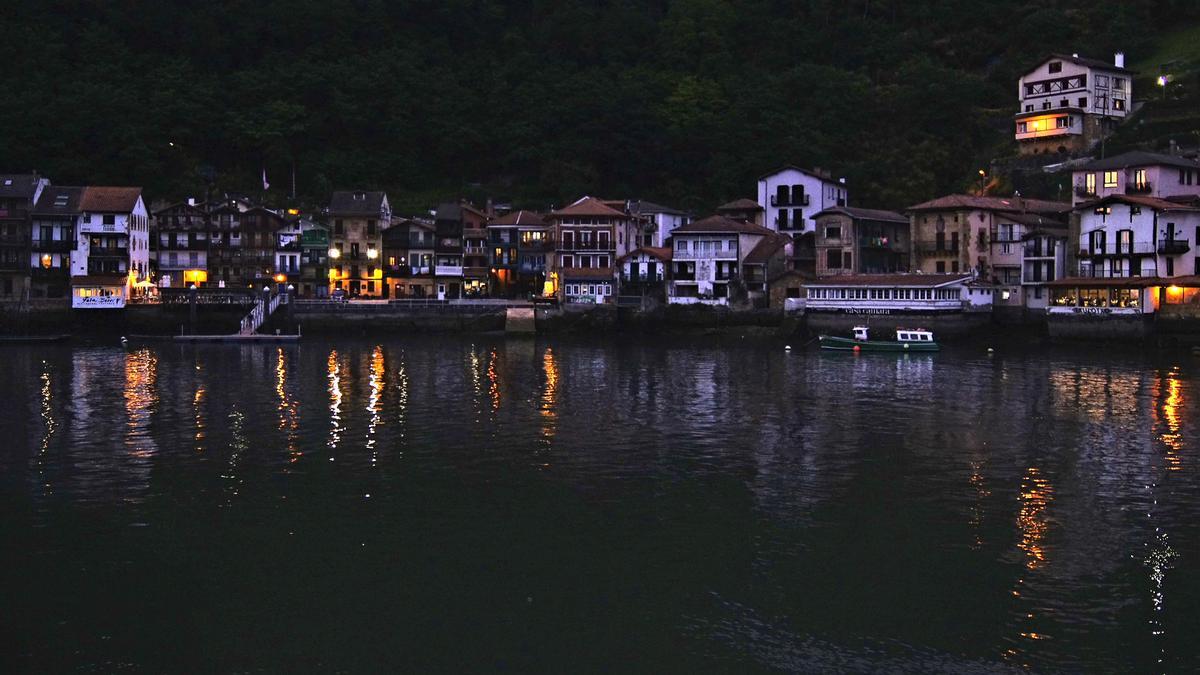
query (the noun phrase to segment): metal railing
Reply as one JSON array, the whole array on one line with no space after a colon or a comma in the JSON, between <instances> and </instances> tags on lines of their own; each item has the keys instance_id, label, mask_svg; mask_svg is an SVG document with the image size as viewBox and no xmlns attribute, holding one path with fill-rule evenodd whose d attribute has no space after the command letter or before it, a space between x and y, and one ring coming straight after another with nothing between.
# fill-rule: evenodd
<instances>
[{"instance_id":1,"label":"metal railing","mask_svg":"<svg viewBox=\"0 0 1200 675\"><path fill-rule=\"evenodd\" d=\"M1157 245L1157 252L1163 254L1180 254L1187 253L1191 247L1188 239L1180 239L1172 238L1170 239L1160 240Z\"/></svg>"},{"instance_id":2,"label":"metal railing","mask_svg":"<svg viewBox=\"0 0 1200 675\"><path fill-rule=\"evenodd\" d=\"M791 196L784 199L779 199L779 195L771 195L770 200L771 206L809 206L811 202L811 198L809 194L805 193L798 198Z\"/></svg>"},{"instance_id":3,"label":"metal railing","mask_svg":"<svg viewBox=\"0 0 1200 675\"><path fill-rule=\"evenodd\" d=\"M1078 253L1079 257L1086 257L1112 255L1128 255L1151 254L1156 253L1156 244L1149 242L1108 242L1102 245L1088 245L1081 248Z\"/></svg>"}]
</instances>

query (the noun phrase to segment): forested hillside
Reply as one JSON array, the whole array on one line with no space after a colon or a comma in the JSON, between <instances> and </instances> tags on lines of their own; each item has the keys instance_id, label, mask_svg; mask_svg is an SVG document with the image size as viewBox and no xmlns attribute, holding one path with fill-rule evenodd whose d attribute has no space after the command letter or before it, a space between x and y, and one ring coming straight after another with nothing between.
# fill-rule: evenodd
<instances>
[{"instance_id":1,"label":"forested hillside","mask_svg":"<svg viewBox=\"0 0 1200 675\"><path fill-rule=\"evenodd\" d=\"M8 1L0 32L5 98L0 110L0 170L38 170L60 183L138 183L157 196L196 194L211 170L220 189L257 193L264 166L276 197L286 194L294 161L300 198L321 201L337 186L385 187L401 211L454 195L499 197L537 206L583 193L638 197L704 210L723 199L752 194L756 175L785 161L824 167L848 178L856 204L899 207L966 185L979 167L1009 144L1017 75L1047 51L1075 51L1105 59L1120 48L1134 60L1152 50L1158 31L1200 20L1200 4L1192 0L855 0L679 0L652 2L429 0L218 0L200 3L177 0Z\"/></svg>"}]
</instances>

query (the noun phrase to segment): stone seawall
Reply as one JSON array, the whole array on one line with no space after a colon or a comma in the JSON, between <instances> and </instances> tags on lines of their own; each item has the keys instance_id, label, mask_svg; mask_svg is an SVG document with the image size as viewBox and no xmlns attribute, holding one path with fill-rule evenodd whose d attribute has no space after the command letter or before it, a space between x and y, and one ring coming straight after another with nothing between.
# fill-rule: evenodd
<instances>
[{"instance_id":1,"label":"stone seawall","mask_svg":"<svg viewBox=\"0 0 1200 675\"><path fill-rule=\"evenodd\" d=\"M0 335L66 335L89 336L175 335L190 329L190 314L187 306L145 305L131 305L122 309L102 310L73 310L64 300L19 306L0 306ZM198 308L195 332L202 334L225 334L237 332L239 321L249 309L234 305L221 306L203 306Z\"/></svg>"}]
</instances>

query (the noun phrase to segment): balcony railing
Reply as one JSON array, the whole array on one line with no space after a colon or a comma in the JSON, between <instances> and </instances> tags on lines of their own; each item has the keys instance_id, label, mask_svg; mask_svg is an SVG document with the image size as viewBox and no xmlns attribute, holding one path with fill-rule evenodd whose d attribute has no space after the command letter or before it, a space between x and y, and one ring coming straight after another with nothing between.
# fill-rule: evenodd
<instances>
[{"instance_id":1,"label":"balcony railing","mask_svg":"<svg viewBox=\"0 0 1200 675\"><path fill-rule=\"evenodd\" d=\"M557 250L564 251L610 252L615 251L612 241L601 242L595 241L593 242L562 242L557 246Z\"/></svg>"},{"instance_id":2,"label":"balcony railing","mask_svg":"<svg viewBox=\"0 0 1200 675\"><path fill-rule=\"evenodd\" d=\"M723 248L720 250L682 250L676 249L673 253L673 259L678 260L695 260L704 259L727 260L736 260L738 255L736 250L730 250Z\"/></svg>"},{"instance_id":3,"label":"balcony railing","mask_svg":"<svg viewBox=\"0 0 1200 675\"><path fill-rule=\"evenodd\" d=\"M437 276L462 276L463 272L463 266L439 265L434 266L434 274Z\"/></svg>"},{"instance_id":4,"label":"balcony railing","mask_svg":"<svg viewBox=\"0 0 1200 675\"><path fill-rule=\"evenodd\" d=\"M0 271L6 272L23 271L28 267L28 260L0 260Z\"/></svg>"},{"instance_id":5,"label":"balcony railing","mask_svg":"<svg viewBox=\"0 0 1200 675\"><path fill-rule=\"evenodd\" d=\"M32 250L42 252L66 252L72 250L77 246L75 240L52 240L36 239L32 241Z\"/></svg>"},{"instance_id":6,"label":"balcony railing","mask_svg":"<svg viewBox=\"0 0 1200 675\"><path fill-rule=\"evenodd\" d=\"M931 240L917 242L916 248L919 253L930 255L958 255L960 248L960 244L956 241L941 241Z\"/></svg>"},{"instance_id":7,"label":"balcony railing","mask_svg":"<svg viewBox=\"0 0 1200 675\"><path fill-rule=\"evenodd\" d=\"M1159 254L1181 254L1186 253L1191 249L1189 240L1185 239L1166 239L1158 242L1157 249Z\"/></svg>"},{"instance_id":8,"label":"balcony railing","mask_svg":"<svg viewBox=\"0 0 1200 675\"><path fill-rule=\"evenodd\" d=\"M1109 242L1104 245L1092 245L1081 248L1078 253L1079 257L1113 256L1132 255L1150 255L1156 252L1155 244L1148 242Z\"/></svg>"},{"instance_id":9,"label":"balcony railing","mask_svg":"<svg viewBox=\"0 0 1200 675\"><path fill-rule=\"evenodd\" d=\"M127 259L129 254L129 249L126 247L91 247L88 253L88 258L110 258Z\"/></svg>"},{"instance_id":10,"label":"balcony railing","mask_svg":"<svg viewBox=\"0 0 1200 675\"><path fill-rule=\"evenodd\" d=\"M1098 198L1098 195L1094 189L1090 190L1082 185L1076 185L1074 188L1074 194L1078 197L1088 199L1093 199Z\"/></svg>"},{"instance_id":11,"label":"balcony railing","mask_svg":"<svg viewBox=\"0 0 1200 675\"><path fill-rule=\"evenodd\" d=\"M770 200L771 206L777 206L781 207L788 206L809 206L811 201L810 195L806 193L799 196L790 196L780 200L779 195L771 195Z\"/></svg>"},{"instance_id":12,"label":"balcony railing","mask_svg":"<svg viewBox=\"0 0 1200 675\"><path fill-rule=\"evenodd\" d=\"M1089 266L1081 266L1071 270L1068 276L1086 278L1127 278L1136 279L1142 276L1155 276L1154 270L1147 270L1143 275L1132 274L1131 269L1125 268L1116 270L1106 269Z\"/></svg>"},{"instance_id":13,"label":"balcony railing","mask_svg":"<svg viewBox=\"0 0 1200 675\"><path fill-rule=\"evenodd\" d=\"M1139 183L1133 183L1127 184L1125 190L1126 194L1134 195L1143 194L1150 194L1153 190L1152 184L1148 182L1141 182Z\"/></svg>"},{"instance_id":14,"label":"balcony railing","mask_svg":"<svg viewBox=\"0 0 1200 675\"><path fill-rule=\"evenodd\" d=\"M26 245L29 240L29 234L19 232L14 234L4 233L0 233L0 245Z\"/></svg>"}]
</instances>

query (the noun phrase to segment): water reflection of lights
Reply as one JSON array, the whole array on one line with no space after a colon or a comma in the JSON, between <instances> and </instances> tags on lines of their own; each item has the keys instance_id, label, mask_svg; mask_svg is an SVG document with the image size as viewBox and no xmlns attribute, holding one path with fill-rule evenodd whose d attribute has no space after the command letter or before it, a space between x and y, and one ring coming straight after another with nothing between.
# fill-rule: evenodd
<instances>
[{"instance_id":1,"label":"water reflection of lights","mask_svg":"<svg viewBox=\"0 0 1200 675\"><path fill-rule=\"evenodd\" d=\"M385 385L385 367L384 354L381 346L376 346L371 355L369 373L369 388L370 392L366 409L368 416L366 447L372 452L370 464L375 465L378 459L375 436L377 426L381 423L382 395Z\"/></svg>"},{"instance_id":2,"label":"water reflection of lights","mask_svg":"<svg viewBox=\"0 0 1200 675\"><path fill-rule=\"evenodd\" d=\"M548 445L555 437L557 422L557 412L559 381L559 369L552 349L547 347L543 357L543 368L545 383L540 400L539 411L542 418L542 440Z\"/></svg>"},{"instance_id":3,"label":"water reflection of lights","mask_svg":"<svg viewBox=\"0 0 1200 675\"><path fill-rule=\"evenodd\" d=\"M499 386L499 379L496 366L498 356L497 351L494 349L490 352L487 370L487 375L489 383L489 392L491 399L493 412L499 411L501 396Z\"/></svg>"},{"instance_id":4,"label":"water reflection of lights","mask_svg":"<svg viewBox=\"0 0 1200 675\"><path fill-rule=\"evenodd\" d=\"M1019 546L1025 553L1025 567L1032 571L1041 566L1046 560L1046 551L1044 547L1044 541L1048 528L1046 511L1053 498L1053 487L1036 467L1030 467L1025 474L1020 493L1021 506L1017 519L1017 524L1021 534Z\"/></svg>"},{"instance_id":5,"label":"water reflection of lights","mask_svg":"<svg viewBox=\"0 0 1200 675\"><path fill-rule=\"evenodd\" d=\"M1163 586L1167 570L1171 569L1173 560L1178 557L1178 553L1169 545L1166 533L1159 531L1157 535L1157 541L1152 545L1147 557L1143 562L1148 567L1151 586L1151 599L1152 613L1149 623L1152 637L1160 642L1158 663L1162 663L1165 656L1165 646L1163 638L1165 630L1160 617L1164 607L1164 595Z\"/></svg>"},{"instance_id":6,"label":"water reflection of lights","mask_svg":"<svg viewBox=\"0 0 1200 675\"><path fill-rule=\"evenodd\" d=\"M982 473L982 462L973 461L971 465L972 471L969 481L976 493L975 500L972 505L969 523L974 531L974 543L973 548L977 549L983 545L982 533L983 513L983 501L992 494L986 484L986 480Z\"/></svg>"},{"instance_id":7,"label":"water reflection of lights","mask_svg":"<svg viewBox=\"0 0 1200 675\"><path fill-rule=\"evenodd\" d=\"M291 397L287 390L288 377L287 358L283 348L278 348L276 363L276 393L279 400L278 410L279 414L279 429L285 432L289 462L293 463L299 460L303 453L299 450L297 442L298 434L298 402Z\"/></svg>"},{"instance_id":8,"label":"water reflection of lights","mask_svg":"<svg viewBox=\"0 0 1200 675\"><path fill-rule=\"evenodd\" d=\"M44 361L43 363L44 369L40 377L42 385L40 392L41 414L43 425L43 433L38 453L37 465L40 483L45 489L47 494L53 493L51 484L45 478L45 458L50 446L51 440L59 427L53 413L53 393L51 382L50 372Z\"/></svg>"},{"instance_id":9,"label":"water reflection of lights","mask_svg":"<svg viewBox=\"0 0 1200 675\"><path fill-rule=\"evenodd\" d=\"M403 439L405 432L405 419L408 411L409 395L409 382L407 372L403 360L397 365L396 376L396 387L397 391L396 402L396 414L398 430L397 434Z\"/></svg>"},{"instance_id":10,"label":"water reflection of lights","mask_svg":"<svg viewBox=\"0 0 1200 675\"><path fill-rule=\"evenodd\" d=\"M1155 401L1162 401L1161 406L1154 407L1156 420L1165 427L1158 436L1166 447L1167 470L1176 471L1182 468L1179 453L1183 450L1184 442L1182 431L1182 420L1180 412L1184 402L1182 386L1177 370L1173 370L1164 377L1160 376L1155 383Z\"/></svg>"},{"instance_id":11,"label":"water reflection of lights","mask_svg":"<svg viewBox=\"0 0 1200 675\"><path fill-rule=\"evenodd\" d=\"M476 410L476 422L482 422L482 411L479 405L479 401L482 395L482 380L480 374L482 366L474 345L472 345L469 357L469 365L472 383L473 393L472 400Z\"/></svg>"},{"instance_id":12,"label":"water reflection of lights","mask_svg":"<svg viewBox=\"0 0 1200 675\"><path fill-rule=\"evenodd\" d=\"M206 398L207 392L199 363L196 363L194 370L195 374L195 388L192 403L193 410L195 451L201 453L204 449L204 441L206 434L206 424L203 405Z\"/></svg>"},{"instance_id":13,"label":"water reflection of lights","mask_svg":"<svg viewBox=\"0 0 1200 675\"><path fill-rule=\"evenodd\" d=\"M149 422L153 409L157 402L156 383L158 359L154 352L147 348L126 353L124 398L127 417L127 439L126 444L132 456L141 458L153 456L155 449L153 441L149 434Z\"/></svg>"},{"instance_id":14,"label":"water reflection of lights","mask_svg":"<svg viewBox=\"0 0 1200 675\"><path fill-rule=\"evenodd\" d=\"M1035 572L1047 562L1047 553L1044 543L1048 530L1047 510L1054 498L1054 489L1050 482L1037 467L1029 467L1024 475L1018 496L1021 503L1016 522L1021 536L1018 546L1024 553L1024 566L1027 572ZM1049 639L1049 635L1028 628L1037 621L1033 612L1024 612L1021 620L1027 629L1018 631L1018 636L1023 639L1035 641ZM1011 593L1014 598L1020 600L1025 579L1020 577ZM1021 656L1018 649L1008 649L1003 654L1004 658L1011 660ZM1024 663L1024 667L1029 668L1030 664Z\"/></svg>"},{"instance_id":15,"label":"water reflection of lights","mask_svg":"<svg viewBox=\"0 0 1200 675\"><path fill-rule=\"evenodd\" d=\"M238 475L242 456L249 447L249 442L245 432L245 415L235 407L228 416L231 439L229 447L230 453L225 473L221 474L221 478L229 482L227 493L229 498L238 495L240 487L243 481ZM226 498L226 506L232 504L231 499Z\"/></svg>"},{"instance_id":16,"label":"water reflection of lights","mask_svg":"<svg viewBox=\"0 0 1200 675\"><path fill-rule=\"evenodd\" d=\"M341 388L341 377L337 350L331 350L327 362L327 368L328 390L330 398L330 428L329 439L327 444L330 449L336 449L340 442L343 429L341 425L341 407L343 396Z\"/></svg>"}]
</instances>

